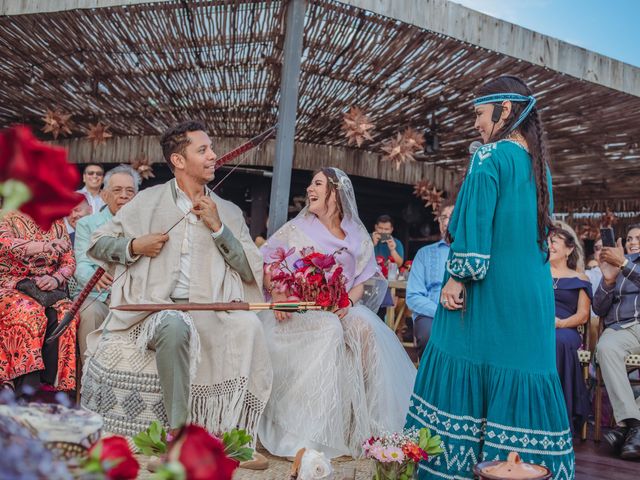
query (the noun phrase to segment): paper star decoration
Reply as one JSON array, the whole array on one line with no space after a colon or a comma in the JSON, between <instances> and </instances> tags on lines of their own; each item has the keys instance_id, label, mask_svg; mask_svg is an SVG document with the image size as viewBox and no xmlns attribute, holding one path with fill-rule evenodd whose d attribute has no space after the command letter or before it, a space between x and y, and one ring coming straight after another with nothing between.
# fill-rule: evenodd
<instances>
[{"instance_id":1,"label":"paper star decoration","mask_svg":"<svg viewBox=\"0 0 640 480\"><path fill-rule=\"evenodd\" d=\"M141 153L138 157L131 162L131 166L139 173L142 179L146 180L150 178L155 178L151 164L150 160Z\"/></svg>"},{"instance_id":2,"label":"paper star decoration","mask_svg":"<svg viewBox=\"0 0 640 480\"><path fill-rule=\"evenodd\" d=\"M108 127L104 125L100 122L90 125L89 130L87 137L93 144L95 146L105 143L107 139L113 136L110 131L109 133Z\"/></svg>"},{"instance_id":3,"label":"paper star decoration","mask_svg":"<svg viewBox=\"0 0 640 480\"><path fill-rule=\"evenodd\" d=\"M343 121L342 128L344 136L347 138L349 145L356 145L359 147L363 144L365 140L373 140L370 132L374 127L367 115L362 112L362 110L354 106L348 112L343 115Z\"/></svg>"},{"instance_id":4,"label":"paper star decoration","mask_svg":"<svg viewBox=\"0 0 640 480\"><path fill-rule=\"evenodd\" d=\"M414 195L426 202L424 207L431 207L435 217L439 214L443 198L443 191L439 191L432 183L425 179L423 179L414 184Z\"/></svg>"},{"instance_id":5,"label":"paper star decoration","mask_svg":"<svg viewBox=\"0 0 640 480\"><path fill-rule=\"evenodd\" d=\"M57 139L60 134L67 135L72 133L70 128L74 125L70 122L71 114L65 114L58 110L53 111L49 109L42 119L46 125L41 129L45 133L51 133L54 139Z\"/></svg>"},{"instance_id":6,"label":"paper star decoration","mask_svg":"<svg viewBox=\"0 0 640 480\"><path fill-rule=\"evenodd\" d=\"M413 155L421 149L424 143L424 136L411 128L407 128L403 133L397 133L395 137L385 142L381 148L386 154L382 159L394 162L397 171L401 164L415 160Z\"/></svg>"}]
</instances>

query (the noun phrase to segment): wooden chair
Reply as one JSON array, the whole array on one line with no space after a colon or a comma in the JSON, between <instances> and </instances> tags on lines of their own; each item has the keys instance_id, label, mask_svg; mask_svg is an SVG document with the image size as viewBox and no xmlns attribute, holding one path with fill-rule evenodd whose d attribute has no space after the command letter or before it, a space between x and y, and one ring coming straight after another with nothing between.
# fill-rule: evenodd
<instances>
[{"instance_id":1,"label":"wooden chair","mask_svg":"<svg viewBox=\"0 0 640 480\"><path fill-rule=\"evenodd\" d=\"M595 319L592 316L587 323L588 324L578 326L577 330L580 334L583 340L583 345L577 350L578 357L582 370L585 383L588 383L589 379L589 366L594 355L595 344L592 340L590 324ZM587 439L587 432L588 422L585 421L582 427L580 436L583 441Z\"/></svg>"},{"instance_id":2,"label":"wooden chair","mask_svg":"<svg viewBox=\"0 0 640 480\"><path fill-rule=\"evenodd\" d=\"M599 442L601 438L602 402L602 394L603 388L606 388L602 375L600 367L595 360L596 375L595 396L595 420L594 441ZM635 371L640 371L640 354L629 354L625 359L625 364L628 374L629 374ZM598 340L604 329L604 323L602 318L600 317L598 327ZM635 380L629 379L632 386L636 385L640 385L640 380ZM612 427L614 423L614 421L612 417Z\"/></svg>"}]
</instances>

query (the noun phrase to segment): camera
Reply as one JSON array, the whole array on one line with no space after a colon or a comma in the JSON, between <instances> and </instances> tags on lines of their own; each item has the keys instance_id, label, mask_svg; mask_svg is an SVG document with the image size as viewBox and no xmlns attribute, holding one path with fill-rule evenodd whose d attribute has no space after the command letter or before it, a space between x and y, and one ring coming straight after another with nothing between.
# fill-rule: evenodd
<instances>
[{"instance_id":1,"label":"camera","mask_svg":"<svg viewBox=\"0 0 640 480\"><path fill-rule=\"evenodd\" d=\"M383 242L388 242L391 238L391 234L387 233L384 233L380 234L380 241Z\"/></svg>"}]
</instances>

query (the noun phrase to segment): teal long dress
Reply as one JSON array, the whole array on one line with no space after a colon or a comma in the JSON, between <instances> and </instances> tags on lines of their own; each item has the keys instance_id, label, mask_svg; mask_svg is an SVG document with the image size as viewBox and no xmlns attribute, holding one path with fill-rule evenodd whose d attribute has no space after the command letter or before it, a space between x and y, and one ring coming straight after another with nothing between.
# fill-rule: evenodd
<instances>
[{"instance_id":1,"label":"teal long dress","mask_svg":"<svg viewBox=\"0 0 640 480\"><path fill-rule=\"evenodd\" d=\"M571 432L556 366L554 298L549 262L537 243L537 211L536 190L529 153L517 143L505 140L483 146L475 154L455 206L449 228L453 237L444 282L452 276L466 285L466 311L450 311L438 306L430 341L422 358L407 419L407 427L426 427L441 436L444 453L420 464L419 478L473 479L473 465L484 460L505 460L510 451L518 451L524 461L545 465L554 473L554 479L573 479L575 463Z\"/></svg>"}]
</instances>

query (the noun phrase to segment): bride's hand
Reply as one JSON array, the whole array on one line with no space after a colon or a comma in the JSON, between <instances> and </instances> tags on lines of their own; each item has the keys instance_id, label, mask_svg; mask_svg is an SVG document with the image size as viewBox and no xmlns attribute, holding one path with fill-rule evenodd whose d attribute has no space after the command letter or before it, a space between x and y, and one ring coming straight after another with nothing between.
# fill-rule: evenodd
<instances>
[{"instance_id":1,"label":"bride's hand","mask_svg":"<svg viewBox=\"0 0 640 480\"><path fill-rule=\"evenodd\" d=\"M347 314L349 310L350 307L344 307L346 308L337 309L332 312L335 314L340 318L338 319L343 319Z\"/></svg>"},{"instance_id":2,"label":"bride's hand","mask_svg":"<svg viewBox=\"0 0 640 480\"><path fill-rule=\"evenodd\" d=\"M286 321L291 319L291 313L289 312L274 310L274 314L277 321L281 322ZM276 303L279 302L287 302L288 298L286 294L279 292L272 292L272 302Z\"/></svg>"}]
</instances>

